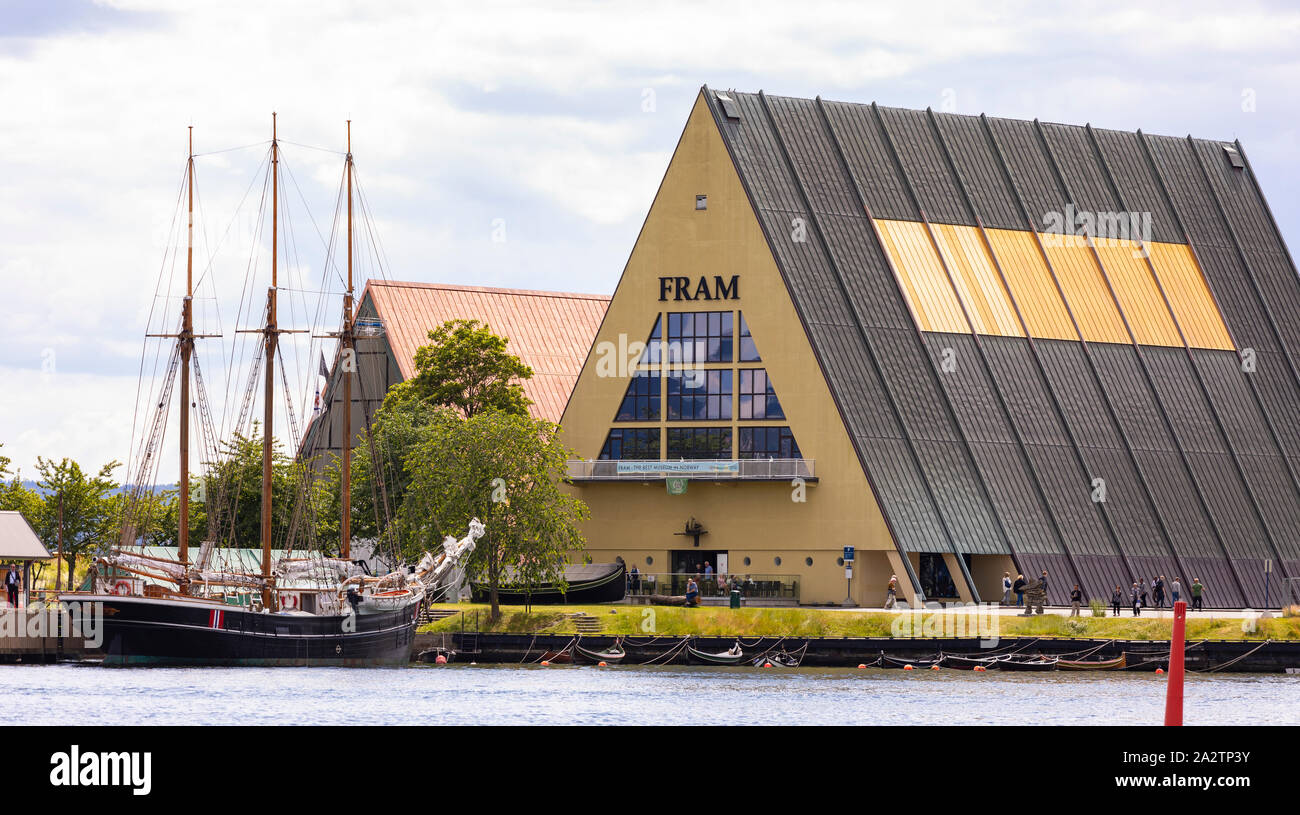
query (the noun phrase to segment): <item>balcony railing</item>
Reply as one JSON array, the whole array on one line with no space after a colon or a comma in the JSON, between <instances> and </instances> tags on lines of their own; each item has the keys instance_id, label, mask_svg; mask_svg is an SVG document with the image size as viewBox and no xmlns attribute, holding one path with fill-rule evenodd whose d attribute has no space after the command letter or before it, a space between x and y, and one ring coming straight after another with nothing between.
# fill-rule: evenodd
<instances>
[{"instance_id":1,"label":"balcony railing","mask_svg":"<svg viewBox=\"0 0 1300 815\"><path fill-rule=\"evenodd\" d=\"M685 595L688 579L695 579L702 598L728 598L733 585L739 588L743 599L756 601L771 600L799 601L799 578L795 575L759 574L730 575L707 577L698 573L642 573L635 575L628 573L628 595L637 596L661 595L678 596Z\"/></svg>"},{"instance_id":2,"label":"balcony railing","mask_svg":"<svg viewBox=\"0 0 1300 815\"><path fill-rule=\"evenodd\" d=\"M768 459L703 460L568 460L568 478L575 482L616 481L662 481L668 478L685 478L691 480L784 481L801 478L807 481L816 481L815 461L810 459Z\"/></svg>"}]
</instances>

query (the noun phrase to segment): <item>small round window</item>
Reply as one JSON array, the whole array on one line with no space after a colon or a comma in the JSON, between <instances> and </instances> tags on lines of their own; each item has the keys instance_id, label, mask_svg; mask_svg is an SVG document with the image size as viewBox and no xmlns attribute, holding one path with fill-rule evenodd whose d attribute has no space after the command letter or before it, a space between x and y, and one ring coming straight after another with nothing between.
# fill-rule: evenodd
<instances>
[{"instance_id":1,"label":"small round window","mask_svg":"<svg viewBox=\"0 0 1300 815\"><path fill-rule=\"evenodd\" d=\"M647 555L646 560L647 565L651 565L655 562L652 556L648 556Z\"/></svg>"},{"instance_id":2,"label":"small round window","mask_svg":"<svg viewBox=\"0 0 1300 815\"><path fill-rule=\"evenodd\" d=\"M840 558L837 558L837 565L839 566L843 566L844 564L844 560L842 557L838 557Z\"/></svg>"},{"instance_id":3,"label":"small round window","mask_svg":"<svg viewBox=\"0 0 1300 815\"><path fill-rule=\"evenodd\" d=\"M750 566L751 564L751 558L747 556L743 558L743 562L745 566Z\"/></svg>"},{"instance_id":4,"label":"small round window","mask_svg":"<svg viewBox=\"0 0 1300 815\"><path fill-rule=\"evenodd\" d=\"M810 567L813 565L813 558L808 556L805 560L806 565Z\"/></svg>"},{"instance_id":5,"label":"small round window","mask_svg":"<svg viewBox=\"0 0 1300 815\"><path fill-rule=\"evenodd\" d=\"M779 555L774 558L774 564L779 567L782 563L782 559Z\"/></svg>"}]
</instances>

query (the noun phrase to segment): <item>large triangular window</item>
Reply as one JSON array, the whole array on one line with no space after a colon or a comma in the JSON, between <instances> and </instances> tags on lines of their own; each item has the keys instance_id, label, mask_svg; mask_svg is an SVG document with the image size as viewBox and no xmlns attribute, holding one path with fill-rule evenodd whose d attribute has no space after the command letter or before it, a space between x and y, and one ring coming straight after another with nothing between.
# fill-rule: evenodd
<instances>
[{"instance_id":1,"label":"large triangular window","mask_svg":"<svg viewBox=\"0 0 1300 815\"><path fill-rule=\"evenodd\" d=\"M662 314L656 318L654 326L646 343L646 347L639 359L637 364L638 368L648 365L656 365L661 362L663 345L662 336Z\"/></svg>"},{"instance_id":2,"label":"large triangular window","mask_svg":"<svg viewBox=\"0 0 1300 815\"><path fill-rule=\"evenodd\" d=\"M749 328L742 312L740 315L739 362L757 362L762 360L757 350L755 342L750 332Z\"/></svg>"},{"instance_id":3,"label":"large triangular window","mask_svg":"<svg viewBox=\"0 0 1300 815\"><path fill-rule=\"evenodd\" d=\"M616 422L637 421L657 421L661 416L660 406L661 378L658 370L643 371L639 369L631 378L615 419Z\"/></svg>"},{"instance_id":4,"label":"large triangular window","mask_svg":"<svg viewBox=\"0 0 1300 815\"><path fill-rule=\"evenodd\" d=\"M739 370L738 416L739 420L763 420L784 419L785 416L766 370L762 368L744 369Z\"/></svg>"}]
</instances>

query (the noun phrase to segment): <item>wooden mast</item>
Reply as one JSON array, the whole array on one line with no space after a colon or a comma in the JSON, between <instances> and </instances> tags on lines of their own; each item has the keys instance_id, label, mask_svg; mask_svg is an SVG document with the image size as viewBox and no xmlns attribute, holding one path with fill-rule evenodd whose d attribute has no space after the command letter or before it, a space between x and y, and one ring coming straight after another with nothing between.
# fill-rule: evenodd
<instances>
[{"instance_id":1,"label":"wooden mast","mask_svg":"<svg viewBox=\"0 0 1300 815\"><path fill-rule=\"evenodd\" d=\"M353 334L353 220L352 175L353 165L350 136L350 119L347 123L347 148L346 161L347 195L347 287L344 298L342 336L343 412L342 416L343 436L341 464L341 533L340 556L349 559L351 534L350 521L351 509L350 476L352 445L353 438L351 409L352 405L352 371L355 367L355 346Z\"/></svg>"},{"instance_id":2,"label":"wooden mast","mask_svg":"<svg viewBox=\"0 0 1300 815\"><path fill-rule=\"evenodd\" d=\"M192 138L192 125L189 129L189 155L187 165L188 214L187 235L187 286L182 308L182 325L180 339L181 370L180 393L179 439L180 454L178 546L178 558L183 571L188 567L189 525L189 453L190 363L194 345L192 314L193 282L193 198L194 160Z\"/></svg>"},{"instance_id":3,"label":"wooden mast","mask_svg":"<svg viewBox=\"0 0 1300 815\"><path fill-rule=\"evenodd\" d=\"M273 111L273 137L271 145L271 165L273 197L271 286L268 291L264 362L265 377L263 435L263 476L261 500L261 531L263 594L263 607L273 610L273 593L271 589L271 539L272 517L273 450L274 390L274 365L278 338L276 300L278 281L278 145L275 113Z\"/></svg>"}]
</instances>

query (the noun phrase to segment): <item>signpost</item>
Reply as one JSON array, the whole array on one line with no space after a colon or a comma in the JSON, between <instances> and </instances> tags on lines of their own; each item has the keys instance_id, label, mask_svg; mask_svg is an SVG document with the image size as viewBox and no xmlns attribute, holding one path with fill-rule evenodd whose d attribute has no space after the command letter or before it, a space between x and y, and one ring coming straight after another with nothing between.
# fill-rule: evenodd
<instances>
[{"instance_id":1,"label":"signpost","mask_svg":"<svg viewBox=\"0 0 1300 815\"><path fill-rule=\"evenodd\" d=\"M855 546L843 546L843 560L845 569L846 585L846 599L840 604L844 607L856 607L857 603L853 601L851 591L851 585L853 574L853 564L855 560Z\"/></svg>"}]
</instances>

